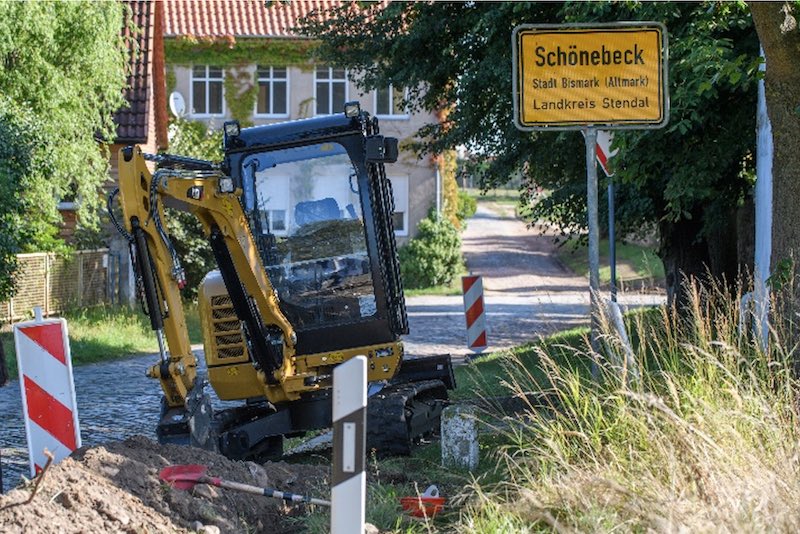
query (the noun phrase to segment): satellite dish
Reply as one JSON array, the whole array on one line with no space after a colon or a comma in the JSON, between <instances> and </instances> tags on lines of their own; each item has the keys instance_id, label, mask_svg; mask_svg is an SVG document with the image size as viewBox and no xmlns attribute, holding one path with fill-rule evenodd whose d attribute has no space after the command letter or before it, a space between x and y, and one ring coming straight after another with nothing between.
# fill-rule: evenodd
<instances>
[{"instance_id":1,"label":"satellite dish","mask_svg":"<svg viewBox=\"0 0 800 534\"><path fill-rule=\"evenodd\" d=\"M185 116L186 108L185 101L181 93L175 91L170 94L169 99L169 106L170 110L174 116L179 118Z\"/></svg>"}]
</instances>

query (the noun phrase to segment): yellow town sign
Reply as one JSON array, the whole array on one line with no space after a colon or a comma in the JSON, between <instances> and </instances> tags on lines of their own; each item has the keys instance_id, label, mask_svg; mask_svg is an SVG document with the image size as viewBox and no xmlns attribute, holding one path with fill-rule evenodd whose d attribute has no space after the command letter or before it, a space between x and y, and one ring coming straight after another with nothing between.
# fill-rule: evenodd
<instances>
[{"instance_id":1,"label":"yellow town sign","mask_svg":"<svg viewBox=\"0 0 800 534\"><path fill-rule=\"evenodd\" d=\"M669 102L666 81L667 50L665 29L662 24L648 22L585 26L524 25L516 28L513 35L514 69L514 103L516 124L521 129L571 129L590 125L602 128L658 128L667 123Z\"/></svg>"}]
</instances>

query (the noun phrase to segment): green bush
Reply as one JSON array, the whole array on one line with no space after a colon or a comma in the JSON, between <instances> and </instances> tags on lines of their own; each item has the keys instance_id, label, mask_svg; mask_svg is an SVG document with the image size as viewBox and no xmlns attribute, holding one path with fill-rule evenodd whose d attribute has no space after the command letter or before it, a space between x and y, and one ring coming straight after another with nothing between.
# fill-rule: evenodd
<instances>
[{"instance_id":1,"label":"green bush","mask_svg":"<svg viewBox=\"0 0 800 534\"><path fill-rule=\"evenodd\" d=\"M477 210L477 200L466 192L459 189L458 196L458 207L456 215L460 222L462 222L474 215Z\"/></svg>"},{"instance_id":2,"label":"green bush","mask_svg":"<svg viewBox=\"0 0 800 534\"><path fill-rule=\"evenodd\" d=\"M399 250L399 256L404 285L410 289L417 289L450 284L461 271L462 262L461 249L461 240L458 231L451 221L445 218L437 220L435 215L430 215L419 223L417 237L410 240L408 244Z\"/></svg>"}]
</instances>

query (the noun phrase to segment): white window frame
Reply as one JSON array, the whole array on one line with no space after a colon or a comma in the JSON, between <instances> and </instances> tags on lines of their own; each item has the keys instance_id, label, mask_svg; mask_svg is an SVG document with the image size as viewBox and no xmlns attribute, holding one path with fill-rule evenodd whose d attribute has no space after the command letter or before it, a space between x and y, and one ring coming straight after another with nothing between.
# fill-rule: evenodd
<instances>
[{"instance_id":1,"label":"white window frame","mask_svg":"<svg viewBox=\"0 0 800 534\"><path fill-rule=\"evenodd\" d=\"M209 75L209 69L213 66L207 65L203 65L205 72L203 77L196 77L195 72L195 68L202 65L192 65L190 73L190 81L191 115L194 117L220 117L224 116L226 112L225 99L225 89L224 85L225 69L220 67L221 74L219 78L216 77L212 78ZM194 102L194 86L195 82L205 82L205 109L210 110L209 99L210 95L209 82L221 82L221 113L196 113Z\"/></svg>"},{"instance_id":2,"label":"white window frame","mask_svg":"<svg viewBox=\"0 0 800 534\"><path fill-rule=\"evenodd\" d=\"M285 66L286 74L285 78L276 78L274 74L274 66L270 65L268 66L264 65L262 66L256 65L256 84L259 89L262 82L267 82L270 86L270 97L269 108L271 111L274 107L274 82L279 81L285 82L286 92L286 113L258 113L258 93L254 107L254 117L261 118L289 118L291 88L290 87L290 68ZM269 78L264 78L259 75L259 70L265 70L269 67Z\"/></svg>"},{"instance_id":3,"label":"white window frame","mask_svg":"<svg viewBox=\"0 0 800 534\"><path fill-rule=\"evenodd\" d=\"M375 116L381 119L396 120L404 120L409 119L409 115L407 111L401 114L396 114L392 112L394 109L394 88L392 83L385 89L389 89L390 106L389 104L390 114L378 114L378 90L373 91L373 109L375 112ZM407 87L403 87L403 98L407 100L409 92Z\"/></svg>"},{"instance_id":4,"label":"white window frame","mask_svg":"<svg viewBox=\"0 0 800 534\"><path fill-rule=\"evenodd\" d=\"M333 82L338 82L342 79L332 77L334 68L329 66L327 67L328 71L328 78L324 79L318 79L317 71L321 66L317 65L314 69L314 82L313 86L314 90L314 112L315 116L327 116L336 114L344 111L344 108L337 110L333 109ZM327 82L328 88L329 113L317 113L317 86L318 82ZM344 68L344 86L345 88L344 103L349 102L349 85L348 70Z\"/></svg>"},{"instance_id":5,"label":"white window frame","mask_svg":"<svg viewBox=\"0 0 800 534\"><path fill-rule=\"evenodd\" d=\"M402 237L407 237L409 234L409 209L410 177L407 175L395 175L386 177L390 180L392 187L393 203L396 209L398 207L396 186L400 184L398 182L404 183L405 187L405 200L406 200L403 212L403 220L404 226L403 230L399 231L395 229L395 236ZM394 211L391 215L394 216Z\"/></svg>"}]
</instances>

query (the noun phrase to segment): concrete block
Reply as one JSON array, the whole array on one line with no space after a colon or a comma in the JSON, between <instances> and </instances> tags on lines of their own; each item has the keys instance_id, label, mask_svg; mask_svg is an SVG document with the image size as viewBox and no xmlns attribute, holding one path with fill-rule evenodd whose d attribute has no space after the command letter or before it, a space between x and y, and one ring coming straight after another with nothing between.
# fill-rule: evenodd
<instances>
[{"instance_id":1,"label":"concrete block","mask_svg":"<svg viewBox=\"0 0 800 534\"><path fill-rule=\"evenodd\" d=\"M446 467L454 467L465 468L471 471L477 468L479 457L477 420L474 406L466 405L455 405L444 408L441 418L441 435L442 465Z\"/></svg>"}]
</instances>

